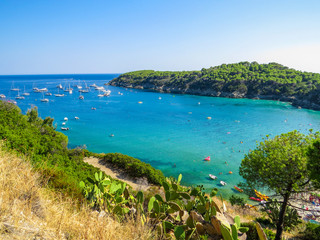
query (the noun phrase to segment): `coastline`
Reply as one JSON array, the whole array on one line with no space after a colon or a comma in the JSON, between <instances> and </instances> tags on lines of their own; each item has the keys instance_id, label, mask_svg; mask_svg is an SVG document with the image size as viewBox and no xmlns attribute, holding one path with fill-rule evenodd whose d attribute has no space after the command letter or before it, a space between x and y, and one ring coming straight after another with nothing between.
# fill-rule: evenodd
<instances>
[{"instance_id":1,"label":"coastline","mask_svg":"<svg viewBox=\"0 0 320 240\"><path fill-rule=\"evenodd\" d=\"M305 98L297 96L289 96L267 95L252 95L241 93L237 91L231 92L219 92L207 89L207 90L196 89L184 88L186 89L176 88L172 88L164 86L157 86L149 83L147 84L139 84L135 85L110 81L107 85L118 87L145 90L162 93L167 93L184 94L200 96L216 97L231 98L241 99L242 98L257 100L271 100L275 101L288 102L293 106L297 108L303 108L313 110L320 111L320 101L315 102L310 99L318 99L318 95L317 92L309 95L308 98Z\"/></svg>"}]
</instances>

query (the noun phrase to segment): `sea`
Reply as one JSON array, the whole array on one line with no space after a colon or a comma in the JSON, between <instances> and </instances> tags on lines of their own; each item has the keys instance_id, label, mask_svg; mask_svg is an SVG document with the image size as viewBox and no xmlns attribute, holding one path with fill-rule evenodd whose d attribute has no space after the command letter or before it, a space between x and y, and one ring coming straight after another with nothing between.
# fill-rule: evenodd
<instances>
[{"instance_id":1,"label":"sea","mask_svg":"<svg viewBox=\"0 0 320 240\"><path fill-rule=\"evenodd\" d=\"M100 153L118 152L132 156L152 165L155 169L159 169L167 176L177 177L181 173L183 177L181 183L188 186L195 185L203 185L208 193L213 188L218 188L220 193L227 198L232 194L240 194L233 187L243 180L239 174L239 168L241 161L248 152L256 147L267 134L271 137L294 130L306 133L311 129L318 131L320 127L320 112L306 109L298 109L285 102L264 100L235 99L163 93L133 89L108 86L103 85L120 74L62 74L60 75L20 75L0 76L0 94L4 94L7 100L15 100L24 114L32 107L38 107L39 116L43 118L49 116L53 118L58 131L62 131L69 138L69 148L84 147L93 152ZM100 92L91 86L88 93L82 93L84 100L79 99L80 94L75 86L89 87L94 84L104 87L112 92L109 97L98 97ZM53 95L48 97L43 93L34 93L32 88L47 88ZM72 95L57 88L60 83L64 88L73 87ZM31 93L22 100L14 99L18 94L22 96L23 92ZM209 173L218 176L217 180L209 179ZM67 95L64 97L54 97L57 93ZM42 98L47 98L50 102L41 102ZM68 127L69 131L63 131L60 127ZM203 160L210 155L211 162ZM228 184L224 186L220 185L221 180ZM10 90L19 87L19 92ZM63 121L66 116L69 121Z\"/></svg>"}]
</instances>

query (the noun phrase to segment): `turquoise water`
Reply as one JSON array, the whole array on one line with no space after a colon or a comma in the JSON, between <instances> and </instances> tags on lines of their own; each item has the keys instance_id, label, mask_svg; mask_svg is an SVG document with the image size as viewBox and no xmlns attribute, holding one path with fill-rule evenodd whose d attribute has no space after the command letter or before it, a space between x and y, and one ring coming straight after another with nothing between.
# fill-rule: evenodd
<instances>
[{"instance_id":1,"label":"turquoise water","mask_svg":"<svg viewBox=\"0 0 320 240\"><path fill-rule=\"evenodd\" d=\"M61 98L50 96L44 96L51 100L47 104L39 101L42 97L42 93L32 93L23 100L15 100L24 113L32 106L37 106L41 117L49 116L54 118L59 131L64 117L70 118L66 125L71 130L64 132L69 137L69 146L73 147L85 144L89 150L95 152L120 152L140 159L163 171L165 175L177 177L179 173L183 174L182 183L188 185L201 184L209 190L213 187L218 187L225 196L233 193L233 186L242 180L238 173L239 164L244 156L250 149L254 149L256 145L267 134L273 136L296 129L306 133L311 127L315 130L320 130L320 113L315 111L295 108L289 104L275 101L240 99L232 99L172 94L163 94L132 89L127 89L108 86L111 91L110 97L101 98L97 97L98 91L93 90L89 93L84 93L85 100L78 100L79 93L74 90L72 95ZM12 86L31 92L33 85L39 88L46 87L53 93L57 93L56 85L60 83L67 86L80 83L84 87L84 79L87 85L93 84L102 85L118 75L113 73L103 75L48 75L26 76L0 76L0 92L10 98L15 98L16 92L9 91ZM228 185L223 187L216 181L210 180L208 176L210 173L218 176L218 180L226 181ZM206 156L211 156L211 162L203 161ZM80 120L74 120L75 115ZM97 110L90 110L93 106ZM114 133L114 137L109 136Z\"/></svg>"}]
</instances>

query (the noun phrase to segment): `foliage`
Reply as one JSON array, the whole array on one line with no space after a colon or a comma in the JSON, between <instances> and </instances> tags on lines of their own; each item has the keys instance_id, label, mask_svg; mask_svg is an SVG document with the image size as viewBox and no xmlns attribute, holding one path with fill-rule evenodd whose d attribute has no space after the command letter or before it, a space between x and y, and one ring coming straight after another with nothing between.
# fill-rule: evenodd
<instances>
[{"instance_id":1,"label":"foliage","mask_svg":"<svg viewBox=\"0 0 320 240\"><path fill-rule=\"evenodd\" d=\"M232 195L229 199L230 202L233 207L233 205L237 205L243 207L244 207L246 202L244 198L234 195Z\"/></svg>"},{"instance_id":2,"label":"foliage","mask_svg":"<svg viewBox=\"0 0 320 240\"><path fill-rule=\"evenodd\" d=\"M67 149L68 138L63 134L56 131L53 125L53 119L48 117L43 120L38 117L38 113L36 108L30 109L26 115L21 114L21 110L13 104L4 101L0 101L0 140L2 139L6 148L14 150L28 157L33 165L42 174L43 182L48 180L49 186L58 189L75 197L82 198L81 189L78 184L81 180L87 183L87 178L95 173L98 169L82 161L83 156L81 151L71 150Z\"/></svg>"},{"instance_id":3,"label":"foliage","mask_svg":"<svg viewBox=\"0 0 320 240\"><path fill-rule=\"evenodd\" d=\"M320 183L320 144L320 140L316 140L309 148L307 154L309 159L308 164L308 168L311 172L311 179L316 180L319 185Z\"/></svg>"},{"instance_id":4,"label":"foliage","mask_svg":"<svg viewBox=\"0 0 320 240\"><path fill-rule=\"evenodd\" d=\"M288 206L285 213L283 225L284 226L284 230L288 231L295 227L300 223L302 222L300 217L298 214L297 210L292 208ZM263 207L263 211L265 211L271 220L273 225L271 226L276 227L279 218L278 217L280 213L281 203L280 203L275 199L273 199L273 200L269 202Z\"/></svg>"},{"instance_id":5,"label":"foliage","mask_svg":"<svg viewBox=\"0 0 320 240\"><path fill-rule=\"evenodd\" d=\"M315 98L318 92L320 81L320 74L317 73L303 72L288 68L277 63L259 64L256 62L242 62L233 64L224 64L199 71L186 71L176 72L147 70L131 72L123 74L109 83L112 85L127 87L143 86L146 88L151 88L164 91L169 90L184 93L189 91L193 91L201 93L207 91L232 93L235 92L249 96L258 96L262 95L269 96L276 96L279 98L286 96L308 96L311 92Z\"/></svg>"},{"instance_id":6,"label":"foliage","mask_svg":"<svg viewBox=\"0 0 320 240\"><path fill-rule=\"evenodd\" d=\"M308 161L307 150L316 139L319 139L319 133L311 133L305 136L297 131L293 131L288 133L277 136L273 139L266 138L264 141L259 144L255 150L246 155L241 164L239 174L247 181L246 183L251 189L262 187L266 187L275 192L283 197L283 202L278 216L277 235L276 239L280 239L282 232L285 213L290 195L294 192L302 190L310 181L310 172L307 166Z\"/></svg>"},{"instance_id":7,"label":"foliage","mask_svg":"<svg viewBox=\"0 0 320 240\"><path fill-rule=\"evenodd\" d=\"M307 222L305 231L303 232L302 233L301 239L304 240L308 240L312 239L313 240L320 240L320 226L319 224L309 223L308 223Z\"/></svg>"}]
</instances>

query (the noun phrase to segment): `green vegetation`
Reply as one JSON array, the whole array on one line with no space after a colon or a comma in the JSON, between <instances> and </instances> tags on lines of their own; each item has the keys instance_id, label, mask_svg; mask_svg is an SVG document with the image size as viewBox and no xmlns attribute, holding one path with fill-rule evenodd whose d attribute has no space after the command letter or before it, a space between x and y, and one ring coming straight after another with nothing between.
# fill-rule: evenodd
<instances>
[{"instance_id":1,"label":"green vegetation","mask_svg":"<svg viewBox=\"0 0 320 240\"><path fill-rule=\"evenodd\" d=\"M302 235L300 239L305 240L311 240L309 239L316 240L320 240L320 225L312 223L307 223L306 228L304 232L302 232Z\"/></svg>"},{"instance_id":2,"label":"green vegetation","mask_svg":"<svg viewBox=\"0 0 320 240\"><path fill-rule=\"evenodd\" d=\"M312 131L306 136L296 131L293 131L288 133L277 136L273 139L268 138L263 142L260 143L255 150L246 155L241 164L240 169L240 174L247 182L244 184L251 189L260 188L268 188L281 196L282 202L277 219L278 220L273 219L276 223L277 227L276 240L280 240L284 226L286 212L290 197L292 193L303 191L311 187L312 175L308 165L309 160L307 154L308 150L314 141L319 139L319 133L312 133Z\"/></svg>"},{"instance_id":3,"label":"green vegetation","mask_svg":"<svg viewBox=\"0 0 320 240\"><path fill-rule=\"evenodd\" d=\"M200 95L232 97L247 97L249 98L258 97L291 101L295 101L292 97L297 99L296 105L300 104L303 105L302 100L317 104L320 96L320 74L294 70L276 63L263 64L244 62L233 64L224 64L199 71L184 71L178 72L145 70L126 73L121 75L110 82L110 85L125 87L141 87L158 91L195 94Z\"/></svg>"},{"instance_id":4,"label":"green vegetation","mask_svg":"<svg viewBox=\"0 0 320 240\"><path fill-rule=\"evenodd\" d=\"M154 169L151 165L143 162L138 159L119 153L96 154L88 152L85 154L88 156L93 156L97 157L103 161L103 162L108 163L120 169L125 169L126 173L129 176L136 178L143 178L143 177L147 178L148 182L153 184L160 185L165 179L165 177L161 171L159 170Z\"/></svg>"},{"instance_id":5,"label":"green vegetation","mask_svg":"<svg viewBox=\"0 0 320 240\"><path fill-rule=\"evenodd\" d=\"M83 199L82 190L79 186L79 182L82 181L89 185L89 179L99 170L83 161L83 157L94 154L82 149L67 149L68 140L65 135L55 130L53 123L53 119L49 117L42 119L38 117L38 113L36 108L30 109L25 116L18 107L11 103L0 101L0 140L3 140L4 146L8 149L17 151L19 154L27 156L36 170L42 173L43 181L48 181L49 186L53 188L58 189L62 192L73 196L80 199ZM164 177L160 171L156 170L149 165L141 162L141 161L122 154L106 154L106 159L110 159L115 165L119 163L119 168L123 165L129 169L131 174L136 170L136 176L146 176L153 184L159 184Z\"/></svg>"}]
</instances>

